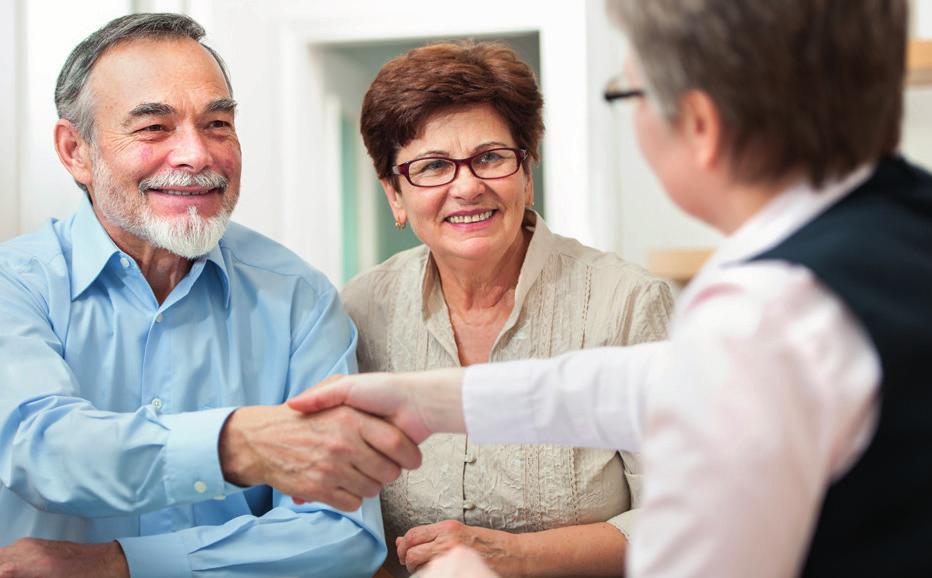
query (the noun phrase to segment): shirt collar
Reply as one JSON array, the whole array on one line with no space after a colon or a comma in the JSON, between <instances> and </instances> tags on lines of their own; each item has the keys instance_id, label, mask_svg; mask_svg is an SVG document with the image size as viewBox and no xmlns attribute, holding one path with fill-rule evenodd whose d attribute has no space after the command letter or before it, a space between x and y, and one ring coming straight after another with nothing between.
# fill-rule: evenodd
<instances>
[{"instance_id":1,"label":"shirt collar","mask_svg":"<svg viewBox=\"0 0 932 578\"><path fill-rule=\"evenodd\" d=\"M202 259L209 263L214 263L217 274L224 291L224 297L225 307L229 310L231 297L231 290L229 276L226 266L226 263L223 257L222 248L225 241L221 238L220 242L210 251L204 256L197 260Z\"/></svg>"},{"instance_id":2,"label":"shirt collar","mask_svg":"<svg viewBox=\"0 0 932 578\"><path fill-rule=\"evenodd\" d=\"M109 261L117 254L130 258L119 249L99 221L89 200L84 197L74 218L72 229L72 266L71 299L76 299L97 279ZM194 271L198 262L205 261L214 264L224 292L225 306L229 308L231 295L229 278L222 252L223 239L220 243L204 256L194 261L190 270Z\"/></svg>"},{"instance_id":3,"label":"shirt collar","mask_svg":"<svg viewBox=\"0 0 932 578\"><path fill-rule=\"evenodd\" d=\"M802 181L778 194L727 238L723 242L696 276L698 280L715 271L739 263L776 246L806 224L850 193L867 180L875 169L874 163L860 167L842 178L832 181L817 189L806 181ZM697 287L703 284L694 282L689 286Z\"/></svg>"},{"instance_id":4,"label":"shirt collar","mask_svg":"<svg viewBox=\"0 0 932 578\"><path fill-rule=\"evenodd\" d=\"M85 196L82 200L74 219L72 227L72 255L71 296L73 300L82 293L95 281L114 254L122 253L109 236L97 218L89 201Z\"/></svg>"}]
</instances>

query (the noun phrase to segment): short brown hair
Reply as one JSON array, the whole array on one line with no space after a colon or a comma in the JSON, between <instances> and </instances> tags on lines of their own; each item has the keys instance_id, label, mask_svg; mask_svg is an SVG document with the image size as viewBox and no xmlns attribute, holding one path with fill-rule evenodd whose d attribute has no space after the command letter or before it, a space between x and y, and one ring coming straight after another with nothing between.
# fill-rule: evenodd
<instances>
[{"instance_id":1,"label":"short brown hair","mask_svg":"<svg viewBox=\"0 0 932 578\"><path fill-rule=\"evenodd\" d=\"M475 104L489 104L498 112L507 124L518 147L528 151L531 159L539 160L538 146L544 129L542 118L543 101L533 72L509 46L495 42L436 43L414 49L387 62L381 69L367 91L363 103L360 123L363 140L380 178L391 178L397 150L415 139L426 122L435 114L446 109Z\"/></svg>"},{"instance_id":2,"label":"short brown hair","mask_svg":"<svg viewBox=\"0 0 932 578\"><path fill-rule=\"evenodd\" d=\"M723 120L727 152L741 180L752 181L776 180L793 170L803 170L815 185L848 172L862 164L894 152L900 137L907 29L907 0L690 0L608 0L608 11L628 33L650 94L670 123L677 119L680 98L691 89L703 90L715 101Z\"/></svg>"}]
</instances>

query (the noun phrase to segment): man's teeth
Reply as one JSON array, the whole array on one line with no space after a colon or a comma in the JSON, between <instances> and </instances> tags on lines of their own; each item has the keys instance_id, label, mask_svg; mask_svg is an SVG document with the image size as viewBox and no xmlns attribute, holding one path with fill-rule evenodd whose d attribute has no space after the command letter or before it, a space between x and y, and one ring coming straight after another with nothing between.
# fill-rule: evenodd
<instances>
[{"instance_id":1,"label":"man's teeth","mask_svg":"<svg viewBox=\"0 0 932 578\"><path fill-rule=\"evenodd\" d=\"M490 210L485 212L472 215L456 215L448 217L448 221L454 224L460 224L480 222L488 219L493 215L494 211Z\"/></svg>"},{"instance_id":2,"label":"man's teeth","mask_svg":"<svg viewBox=\"0 0 932 578\"><path fill-rule=\"evenodd\" d=\"M206 194L211 191L185 191L181 190L161 189L157 189L159 192L171 195L180 196L198 196Z\"/></svg>"}]
</instances>

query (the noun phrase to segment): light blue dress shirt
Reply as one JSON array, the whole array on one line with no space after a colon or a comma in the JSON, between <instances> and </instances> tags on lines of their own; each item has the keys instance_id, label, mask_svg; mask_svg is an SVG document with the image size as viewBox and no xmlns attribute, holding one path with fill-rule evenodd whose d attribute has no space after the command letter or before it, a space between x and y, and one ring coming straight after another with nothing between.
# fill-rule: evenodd
<instances>
[{"instance_id":1,"label":"light blue dress shirt","mask_svg":"<svg viewBox=\"0 0 932 578\"><path fill-rule=\"evenodd\" d=\"M246 228L232 223L219 246L198 261L160 306L135 262L112 242L86 201L69 221L53 221L36 232L0 244L0 547L26 536L87 542L120 541L133 577L216 576L370 576L386 555L378 500L367 500L359 512L343 513L318 503L299 506L270 487L239 488L224 482L216 448L221 427L234 408L245 405L278 404L332 374L355 372L356 332L331 284L287 249Z\"/></svg>"}]
</instances>

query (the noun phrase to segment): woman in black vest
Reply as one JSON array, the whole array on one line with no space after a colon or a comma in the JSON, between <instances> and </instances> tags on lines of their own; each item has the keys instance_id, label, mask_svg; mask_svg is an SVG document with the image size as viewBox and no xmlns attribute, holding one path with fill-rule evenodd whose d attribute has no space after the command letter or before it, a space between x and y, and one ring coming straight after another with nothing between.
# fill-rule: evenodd
<instances>
[{"instance_id":1,"label":"woman in black vest","mask_svg":"<svg viewBox=\"0 0 932 578\"><path fill-rule=\"evenodd\" d=\"M890 576L920 578L932 576L932 254L932 176L896 156L901 118L907 19L906 0L690 0L614 0L608 8L627 32L632 48L623 86L610 97L635 97L634 123L642 151L672 199L684 210L728 235L708 265L681 296L668 343L592 351L557 358L418 374L354 376L313 393L295 404L308 411L341 401L389 417L418 441L432 432L468 430L475 442L568 443L642 451L648 476L638 537L628 559L629 576L757 578ZM430 577L448 575L436 567Z\"/></svg>"}]
</instances>

